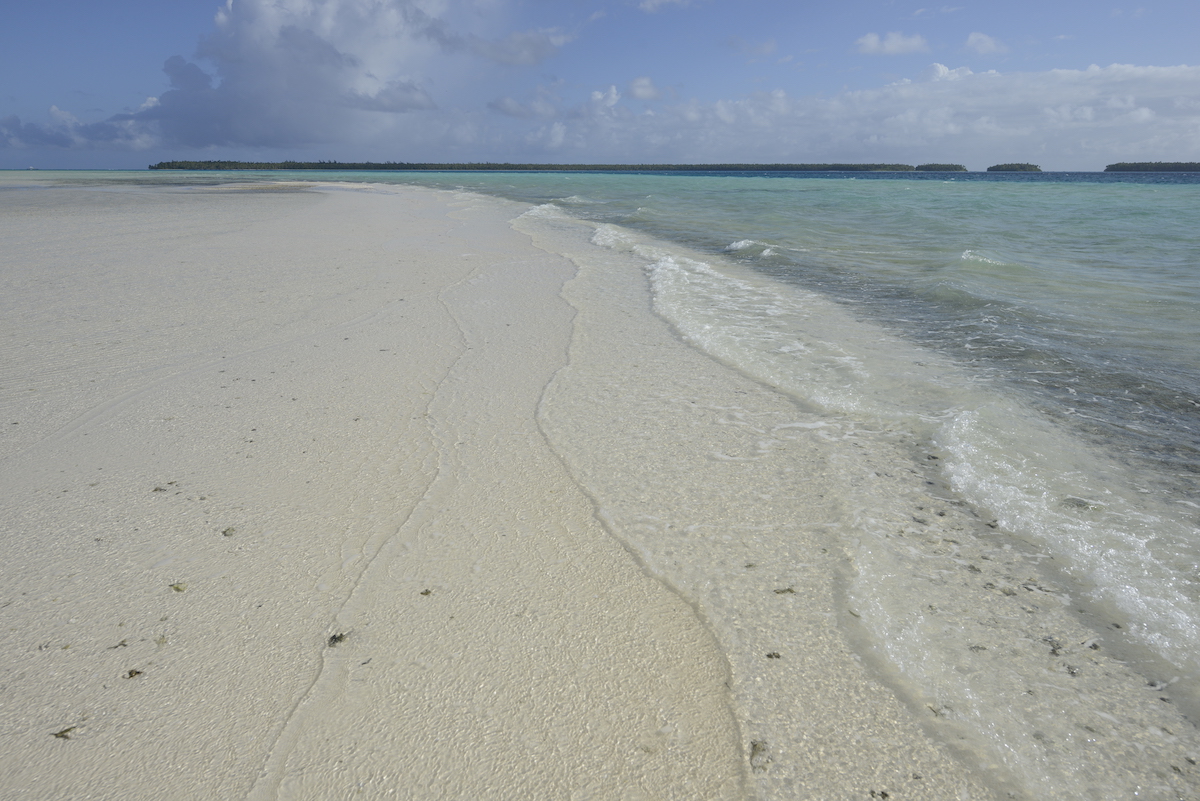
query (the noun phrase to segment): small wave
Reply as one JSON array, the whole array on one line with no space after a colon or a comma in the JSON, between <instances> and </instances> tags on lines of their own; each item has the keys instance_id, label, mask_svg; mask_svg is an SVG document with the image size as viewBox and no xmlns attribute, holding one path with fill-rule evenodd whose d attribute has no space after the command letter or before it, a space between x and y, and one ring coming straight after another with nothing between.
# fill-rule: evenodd
<instances>
[{"instance_id":1,"label":"small wave","mask_svg":"<svg viewBox=\"0 0 1200 801\"><path fill-rule=\"evenodd\" d=\"M611 249L618 249L627 247L633 244L633 239L616 226L608 225L599 225L591 238L592 244Z\"/></svg>"},{"instance_id":2,"label":"small wave","mask_svg":"<svg viewBox=\"0 0 1200 801\"><path fill-rule=\"evenodd\" d=\"M749 239L744 239L733 242L725 247L724 251L730 253L739 253L745 255L751 255L744 252L749 251L758 250L757 257L770 257L778 254L775 248L762 242Z\"/></svg>"},{"instance_id":3,"label":"small wave","mask_svg":"<svg viewBox=\"0 0 1200 801\"><path fill-rule=\"evenodd\" d=\"M522 217L526 216L536 218L563 219L568 218L565 213L552 203L548 203L532 207L523 213Z\"/></svg>"},{"instance_id":4,"label":"small wave","mask_svg":"<svg viewBox=\"0 0 1200 801\"><path fill-rule=\"evenodd\" d=\"M987 257L976 251L968 249L963 252L960 257L962 261L970 261L1002 266L1007 263Z\"/></svg>"}]
</instances>

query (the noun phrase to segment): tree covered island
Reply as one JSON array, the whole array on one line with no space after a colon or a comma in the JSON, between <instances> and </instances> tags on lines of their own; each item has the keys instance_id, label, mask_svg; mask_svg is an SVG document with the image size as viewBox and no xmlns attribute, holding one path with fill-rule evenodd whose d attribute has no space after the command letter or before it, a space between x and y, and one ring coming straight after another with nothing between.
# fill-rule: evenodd
<instances>
[{"instance_id":1,"label":"tree covered island","mask_svg":"<svg viewBox=\"0 0 1200 801\"><path fill-rule=\"evenodd\" d=\"M565 171L660 172L813 172L818 171L841 172L907 172L937 168L965 170L961 165L923 165L919 167L902 164L595 164L525 164L499 163L433 163L371 162L345 163L333 161L303 162L166 161L148 166L152 170L245 170L254 171L277 170L404 171Z\"/></svg>"},{"instance_id":2,"label":"tree covered island","mask_svg":"<svg viewBox=\"0 0 1200 801\"><path fill-rule=\"evenodd\" d=\"M1104 171L1109 172L1200 172L1200 162L1143 162L1141 163L1119 163L1107 165Z\"/></svg>"},{"instance_id":3,"label":"tree covered island","mask_svg":"<svg viewBox=\"0 0 1200 801\"><path fill-rule=\"evenodd\" d=\"M987 169L988 172L1041 172L1040 166L1034 164L1024 163L1009 163L990 166Z\"/></svg>"}]
</instances>

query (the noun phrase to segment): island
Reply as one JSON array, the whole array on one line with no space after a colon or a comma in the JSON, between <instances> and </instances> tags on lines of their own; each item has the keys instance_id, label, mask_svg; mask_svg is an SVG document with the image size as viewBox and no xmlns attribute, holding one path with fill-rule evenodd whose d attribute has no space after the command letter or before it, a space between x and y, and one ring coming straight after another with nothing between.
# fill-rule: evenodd
<instances>
[{"instance_id":1,"label":"island","mask_svg":"<svg viewBox=\"0 0 1200 801\"><path fill-rule=\"evenodd\" d=\"M1040 166L1027 163L1009 163L990 166L987 169L988 172L1041 172Z\"/></svg>"},{"instance_id":2,"label":"island","mask_svg":"<svg viewBox=\"0 0 1200 801\"><path fill-rule=\"evenodd\" d=\"M549 172L572 171L609 172L912 172L915 166L902 164L523 164L501 163L422 163L376 162L345 163L333 161L303 162L165 161L147 166L152 170L240 170L257 171L280 170L397 171L538 171Z\"/></svg>"},{"instance_id":3,"label":"island","mask_svg":"<svg viewBox=\"0 0 1200 801\"><path fill-rule=\"evenodd\" d=\"M915 171L946 172L966 172L967 170L965 166L957 164L922 164L915 167Z\"/></svg>"},{"instance_id":4,"label":"island","mask_svg":"<svg viewBox=\"0 0 1200 801\"><path fill-rule=\"evenodd\" d=\"M1107 165L1104 171L1109 172L1200 172L1200 162L1143 162L1141 163L1118 163Z\"/></svg>"}]
</instances>

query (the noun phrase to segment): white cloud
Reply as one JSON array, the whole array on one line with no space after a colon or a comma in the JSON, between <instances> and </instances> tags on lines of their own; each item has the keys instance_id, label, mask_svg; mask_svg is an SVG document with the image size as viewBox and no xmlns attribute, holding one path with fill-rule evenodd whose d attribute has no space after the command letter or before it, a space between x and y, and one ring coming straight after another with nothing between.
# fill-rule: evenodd
<instances>
[{"instance_id":1,"label":"white cloud","mask_svg":"<svg viewBox=\"0 0 1200 801\"><path fill-rule=\"evenodd\" d=\"M555 122L549 125L540 127L526 136L525 141L528 146L540 152L553 152L562 148L566 140L567 130L566 126L561 122Z\"/></svg>"},{"instance_id":2,"label":"white cloud","mask_svg":"<svg viewBox=\"0 0 1200 801\"><path fill-rule=\"evenodd\" d=\"M630 94L637 99L642 100L655 100L660 99L662 95L660 91L654 84L651 78L647 77L638 77L631 82L630 89Z\"/></svg>"},{"instance_id":3,"label":"white cloud","mask_svg":"<svg viewBox=\"0 0 1200 801\"><path fill-rule=\"evenodd\" d=\"M965 44L966 48L980 54L997 54L1007 52L1008 48L1001 42L992 37L982 33L976 32L972 32L968 37Z\"/></svg>"},{"instance_id":4,"label":"white cloud","mask_svg":"<svg viewBox=\"0 0 1200 801\"><path fill-rule=\"evenodd\" d=\"M907 36L899 32L889 32L882 39L877 33L868 33L856 41L860 53L887 55L896 55L928 51L929 47L924 37L917 35Z\"/></svg>"},{"instance_id":5,"label":"white cloud","mask_svg":"<svg viewBox=\"0 0 1200 801\"><path fill-rule=\"evenodd\" d=\"M82 123L74 115L55 106L51 106L48 111L53 125L42 125L34 123L23 123L16 115L0 118L0 147L21 150L44 148L57 149L81 149L100 148L138 151L147 149L157 143L157 138L143 126L128 120Z\"/></svg>"},{"instance_id":6,"label":"white cloud","mask_svg":"<svg viewBox=\"0 0 1200 801\"><path fill-rule=\"evenodd\" d=\"M974 74L968 67L959 67L952 70L944 65L939 63L932 63L924 72L921 76L923 80L933 81L959 80Z\"/></svg>"},{"instance_id":7,"label":"white cloud","mask_svg":"<svg viewBox=\"0 0 1200 801\"><path fill-rule=\"evenodd\" d=\"M609 87L606 91L593 91L591 94L591 100L594 105L612 109L620 101L621 95L614 85Z\"/></svg>"},{"instance_id":8,"label":"white cloud","mask_svg":"<svg viewBox=\"0 0 1200 801\"><path fill-rule=\"evenodd\" d=\"M74 115L67 111L62 110L57 107L52 105L49 110L50 117L58 124L65 127L73 127L79 125L79 121Z\"/></svg>"},{"instance_id":9,"label":"white cloud","mask_svg":"<svg viewBox=\"0 0 1200 801\"><path fill-rule=\"evenodd\" d=\"M559 155L581 160L822 162L854 161L919 163L952 160L975 169L1010 161L1033 161L1048 169L1098 169L1117 160L1200 160L1200 103L1200 67L1137 67L1125 65L1032 73L973 73L968 69L933 65L924 79L824 98L793 97L781 91L758 93L744 98L704 104L694 101L662 107L655 116L606 116L582 112L566 121L568 128Z\"/></svg>"},{"instance_id":10,"label":"white cloud","mask_svg":"<svg viewBox=\"0 0 1200 801\"><path fill-rule=\"evenodd\" d=\"M117 115L93 130L57 117L53 128L73 141L93 134L106 142L132 137L169 146L295 147L314 144L362 142L396 127L399 115L407 116L405 132L419 125L462 130L462 123L418 117L437 109L436 93L451 93L478 80L480 58L494 65L531 66L552 56L573 37L556 28L534 28L494 37L476 33L497 28L488 8L471 0L443 0L433 3L406 0L228 0L216 14L214 30L200 41L196 63L175 55L163 65L171 87L152 102L129 114ZM509 11L497 5L491 12L500 18ZM198 64L213 65L211 75Z\"/></svg>"}]
</instances>

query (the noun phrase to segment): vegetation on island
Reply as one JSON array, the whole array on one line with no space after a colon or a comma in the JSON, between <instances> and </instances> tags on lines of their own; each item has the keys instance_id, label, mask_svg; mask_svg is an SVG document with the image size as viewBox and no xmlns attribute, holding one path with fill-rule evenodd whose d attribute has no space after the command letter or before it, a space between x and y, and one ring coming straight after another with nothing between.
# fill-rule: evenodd
<instances>
[{"instance_id":1,"label":"vegetation on island","mask_svg":"<svg viewBox=\"0 0 1200 801\"><path fill-rule=\"evenodd\" d=\"M1144 162L1140 163L1119 163L1107 165L1104 171L1109 172L1200 172L1200 163L1194 162Z\"/></svg>"},{"instance_id":2,"label":"vegetation on island","mask_svg":"<svg viewBox=\"0 0 1200 801\"><path fill-rule=\"evenodd\" d=\"M948 172L966 172L967 170L965 166L957 164L922 164L915 167L915 171Z\"/></svg>"},{"instance_id":3,"label":"vegetation on island","mask_svg":"<svg viewBox=\"0 0 1200 801\"><path fill-rule=\"evenodd\" d=\"M990 166L987 169L988 172L1041 172L1040 166L1026 163L1009 163Z\"/></svg>"},{"instance_id":4,"label":"vegetation on island","mask_svg":"<svg viewBox=\"0 0 1200 801\"><path fill-rule=\"evenodd\" d=\"M317 170L362 171L372 170L393 171L602 171L637 172L808 172L812 171L853 172L867 171L908 172L916 170L912 165L896 164L524 164L498 163L429 163L373 162L345 163L333 161L303 162L165 161L149 165L150 170Z\"/></svg>"}]
</instances>

